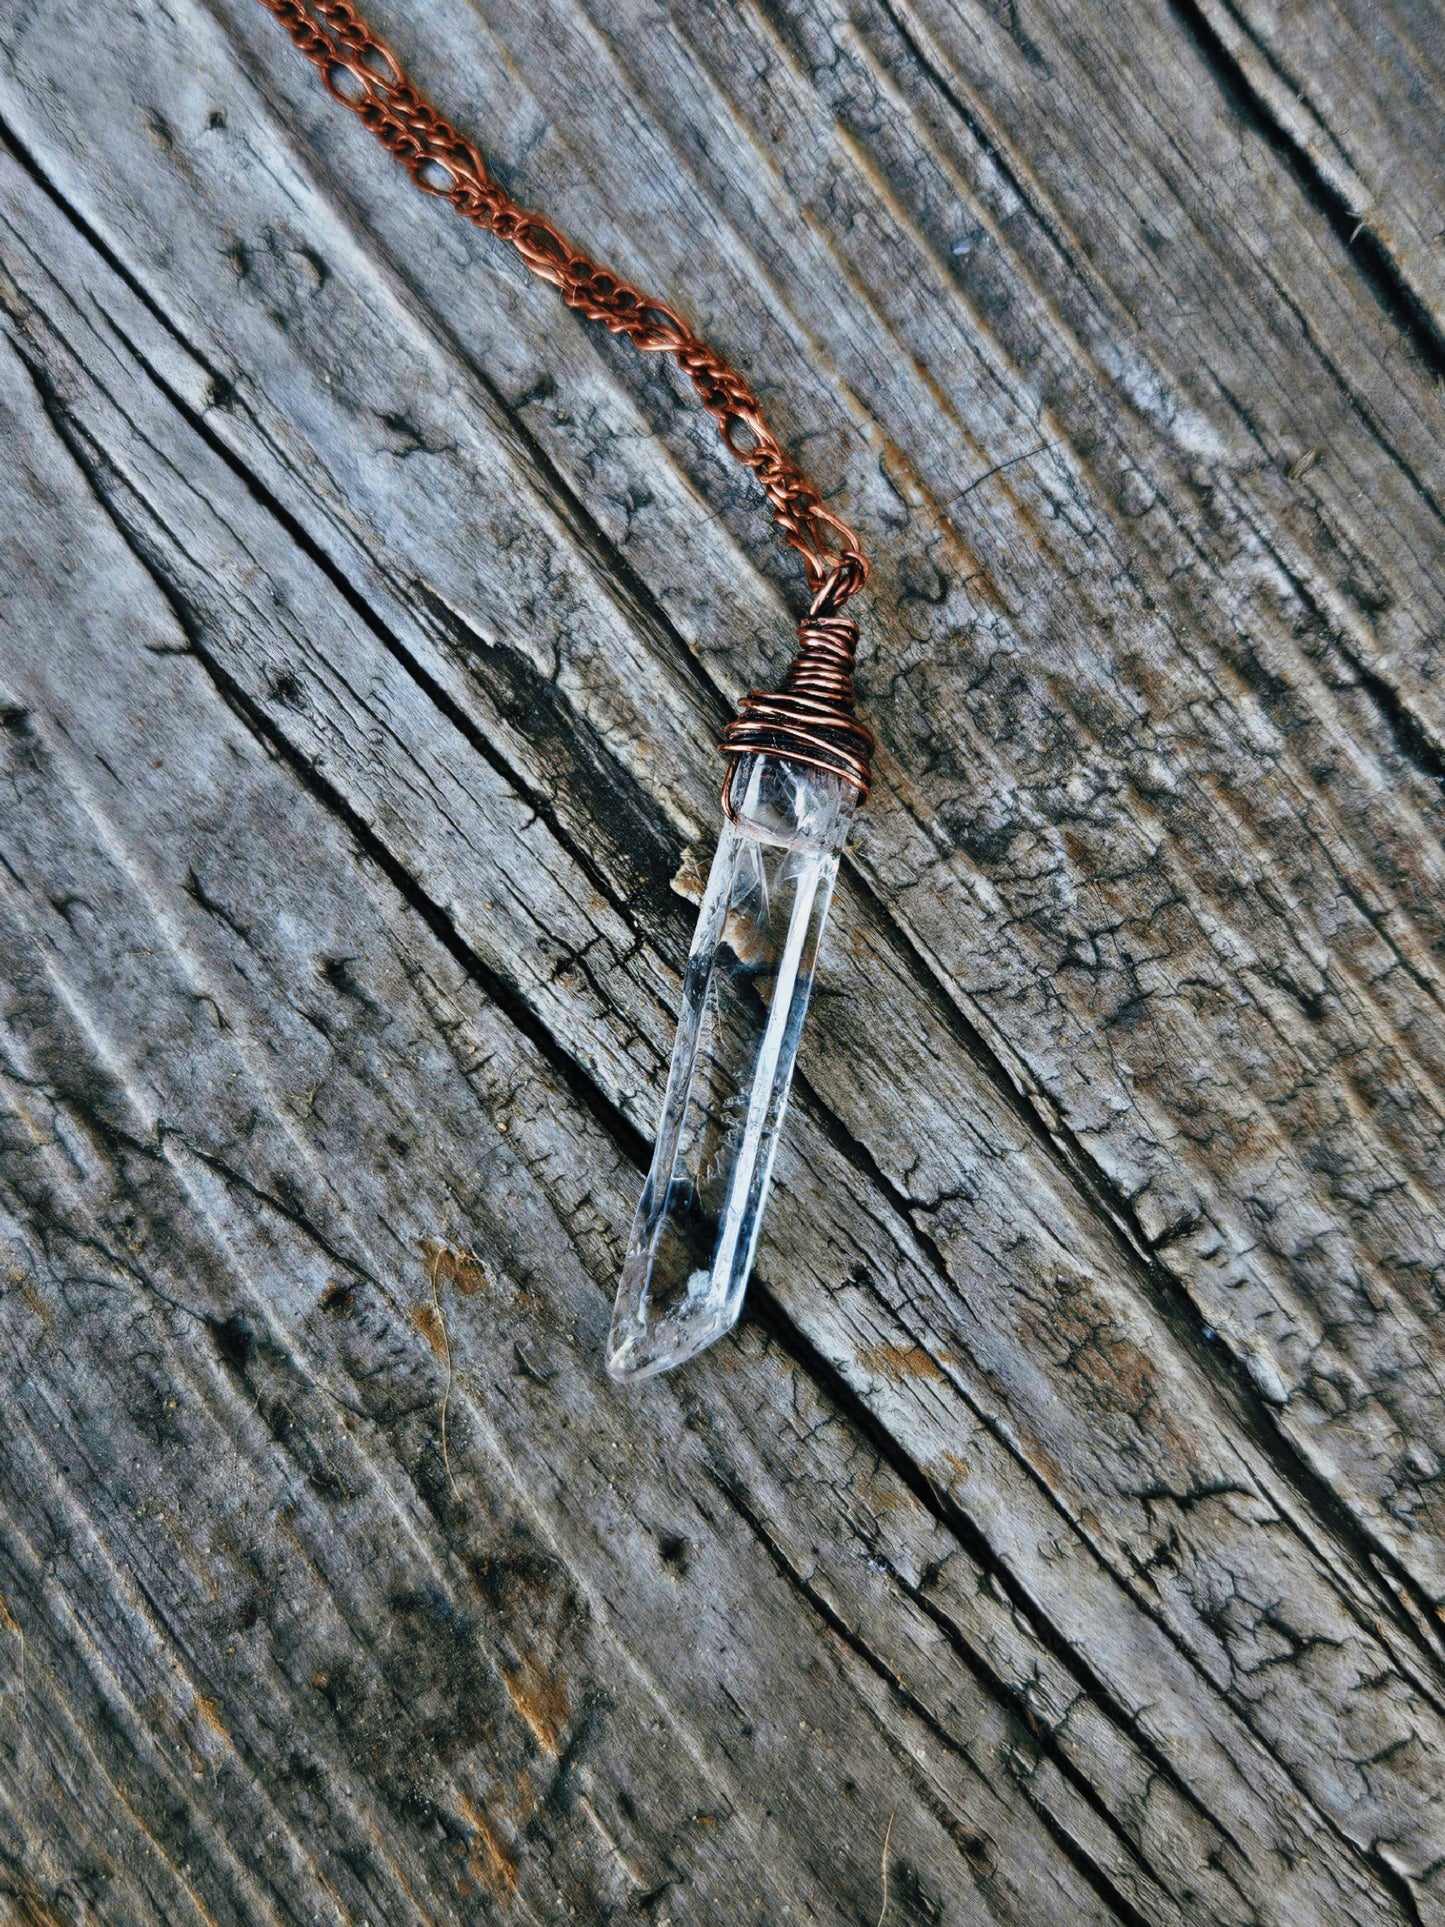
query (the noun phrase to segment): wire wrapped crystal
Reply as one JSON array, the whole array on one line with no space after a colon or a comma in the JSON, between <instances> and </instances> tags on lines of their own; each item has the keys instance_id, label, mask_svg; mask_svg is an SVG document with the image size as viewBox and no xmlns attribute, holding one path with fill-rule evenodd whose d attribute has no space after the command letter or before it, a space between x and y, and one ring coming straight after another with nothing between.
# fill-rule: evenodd
<instances>
[{"instance_id":1,"label":"wire wrapped crystal","mask_svg":"<svg viewBox=\"0 0 1445 1927\"><path fill-rule=\"evenodd\" d=\"M612 1322L607 1369L619 1380L639 1379L674 1368L728 1331L739 1316L752 1265L830 900L851 818L866 791L871 734L852 714L851 671L857 628L839 615L825 588L801 626L800 650L780 691L751 693L723 740L730 764L724 791L724 821L685 972L679 1024L651 1166L633 1224Z\"/></svg>"},{"instance_id":2,"label":"wire wrapped crystal","mask_svg":"<svg viewBox=\"0 0 1445 1927\"><path fill-rule=\"evenodd\" d=\"M684 978L681 1014L652 1165L636 1215L614 1314L608 1365L615 1378L638 1378L679 1365L728 1330L738 1317L752 1263L838 859L859 792L836 776L768 757L741 758L733 774L734 814L725 819Z\"/></svg>"}]
</instances>

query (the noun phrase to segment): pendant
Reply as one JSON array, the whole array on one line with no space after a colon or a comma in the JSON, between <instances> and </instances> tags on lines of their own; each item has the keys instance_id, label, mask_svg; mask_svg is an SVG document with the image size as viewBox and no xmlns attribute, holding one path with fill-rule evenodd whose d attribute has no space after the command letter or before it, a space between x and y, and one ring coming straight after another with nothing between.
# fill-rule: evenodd
<instances>
[{"instance_id":1,"label":"pendant","mask_svg":"<svg viewBox=\"0 0 1445 1927\"><path fill-rule=\"evenodd\" d=\"M607 1369L618 1379L638 1379L677 1366L729 1330L738 1318L753 1259L841 849L858 799L858 790L835 776L763 756L740 758L732 774L733 814L725 819L685 972L679 1023L653 1160L634 1221L612 1323Z\"/></svg>"},{"instance_id":2,"label":"pendant","mask_svg":"<svg viewBox=\"0 0 1445 1927\"><path fill-rule=\"evenodd\" d=\"M634 1219L613 1315L607 1365L614 1379L635 1381L674 1368L715 1341L737 1323L753 1262L814 973L841 853L854 812L866 792L871 735L852 714L851 673L856 626L827 608L825 590L801 626L800 650L780 691L751 693L723 742L731 766L724 790L724 822L684 975L680 1018L651 1166Z\"/></svg>"},{"instance_id":3,"label":"pendant","mask_svg":"<svg viewBox=\"0 0 1445 1927\"><path fill-rule=\"evenodd\" d=\"M640 1378L678 1364L727 1330L738 1317L756 1242L819 942L849 816L868 791L872 735L853 715L851 676L858 629L841 611L870 573L857 538L777 440L749 384L674 311L579 251L547 218L523 209L492 176L479 152L413 85L394 54L345 0L264 0L336 99L353 110L423 189L516 249L526 269L557 286L567 306L647 351L673 357L718 426L727 452L756 476L786 543L801 556L815 598L800 627L800 648L780 689L746 696L720 747L730 761L722 798L727 819L687 970L683 1008L653 1164L634 1225L615 1312L607 1363L618 1379Z\"/></svg>"}]
</instances>

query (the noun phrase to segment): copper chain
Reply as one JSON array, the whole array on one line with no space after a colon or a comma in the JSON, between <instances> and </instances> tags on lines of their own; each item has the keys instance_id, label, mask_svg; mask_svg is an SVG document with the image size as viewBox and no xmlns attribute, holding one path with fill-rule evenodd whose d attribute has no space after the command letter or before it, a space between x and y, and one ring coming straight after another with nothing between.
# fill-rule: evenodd
<instances>
[{"instance_id":1,"label":"copper chain","mask_svg":"<svg viewBox=\"0 0 1445 1927\"><path fill-rule=\"evenodd\" d=\"M869 571L854 530L824 505L820 492L785 452L764 419L759 402L746 381L675 312L578 251L550 220L519 207L490 175L478 150L415 89L389 46L370 29L347 0L261 0L317 69L332 96L352 110L426 192L447 201L464 217L513 246L530 271L558 287L567 306L629 339L641 351L673 355L718 424L728 452L757 475L785 541L801 555L814 596L828 588L834 608L860 585Z\"/></svg>"}]
</instances>

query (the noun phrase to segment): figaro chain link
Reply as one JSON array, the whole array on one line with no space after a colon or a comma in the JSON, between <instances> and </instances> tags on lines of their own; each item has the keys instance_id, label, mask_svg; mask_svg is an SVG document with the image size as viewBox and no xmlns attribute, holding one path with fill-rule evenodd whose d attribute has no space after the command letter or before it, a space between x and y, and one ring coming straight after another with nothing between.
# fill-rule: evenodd
<instances>
[{"instance_id":1,"label":"figaro chain link","mask_svg":"<svg viewBox=\"0 0 1445 1927\"><path fill-rule=\"evenodd\" d=\"M514 247L529 270L558 288L567 307L627 338L641 351L671 354L717 421L728 452L756 475L786 542L801 555L814 597L824 592L833 611L864 581L869 570L854 530L825 505L818 490L777 441L749 384L674 311L579 251L552 222L519 206L491 176L479 151L413 86L387 43L372 31L347 0L261 0L315 67L332 96L352 110L427 193L449 202L459 214Z\"/></svg>"}]
</instances>

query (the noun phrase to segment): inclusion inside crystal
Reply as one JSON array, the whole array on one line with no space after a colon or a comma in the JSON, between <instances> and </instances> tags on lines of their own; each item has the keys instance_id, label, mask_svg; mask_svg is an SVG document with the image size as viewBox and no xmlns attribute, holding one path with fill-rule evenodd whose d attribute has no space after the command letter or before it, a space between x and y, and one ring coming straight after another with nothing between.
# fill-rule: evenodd
<instances>
[{"instance_id":1,"label":"inclusion inside crystal","mask_svg":"<svg viewBox=\"0 0 1445 1927\"><path fill-rule=\"evenodd\" d=\"M838 777L764 756L739 758L730 790L736 821L724 820L685 974L679 1023L653 1161L635 1217L612 1323L607 1369L618 1379L637 1379L678 1366L731 1328L738 1317L753 1259L824 923L858 792Z\"/></svg>"}]
</instances>

